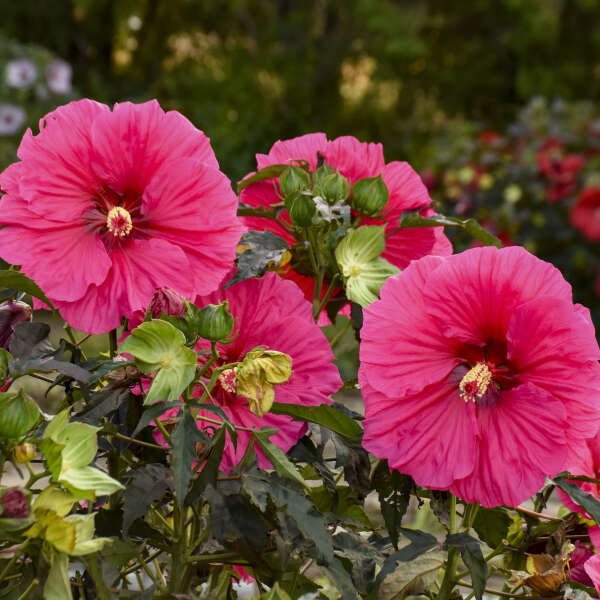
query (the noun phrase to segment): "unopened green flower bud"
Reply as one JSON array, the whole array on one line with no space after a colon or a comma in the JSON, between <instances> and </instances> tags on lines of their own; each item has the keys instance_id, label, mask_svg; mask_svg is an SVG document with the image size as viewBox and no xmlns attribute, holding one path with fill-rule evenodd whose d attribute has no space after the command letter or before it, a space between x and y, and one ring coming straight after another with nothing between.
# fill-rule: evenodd
<instances>
[{"instance_id":1,"label":"unopened green flower bud","mask_svg":"<svg viewBox=\"0 0 600 600\"><path fill-rule=\"evenodd\" d=\"M293 224L302 227L309 227L311 224L316 211L316 207L312 197L307 194L297 193L292 196L288 196L286 199L285 204Z\"/></svg>"},{"instance_id":2,"label":"unopened green flower bud","mask_svg":"<svg viewBox=\"0 0 600 600\"><path fill-rule=\"evenodd\" d=\"M32 398L20 390L21 391L10 393L0 393L0 439L17 439L23 436L33 428L37 423L39 419L40 413L38 406Z\"/></svg>"},{"instance_id":3,"label":"unopened green flower bud","mask_svg":"<svg viewBox=\"0 0 600 600\"><path fill-rule=\"evenodd\" d=\"M362 179L356 182L353 187L353 196L351 202L353 208L359 212L368 216L374 216L380 213L384 209L388 202L389 194L387 187L380 174L375 177Z\"/></svg>"},{"instance_id":4,"label":"unopened green flower bud","mask_svg":"<svg viewBox=\"0 0 600 600\"><path fill-rule=\"evenodd\" d=\"M309 187L310 181L310 177L307 171L296 166L290 165L281 175L279 181L281 192L285 198L286 197L306 189Z\"/></svg>"},{"instance_id":5,"label":"unopened green flower bud","mask_svg":"<svg viewBox=\"0 0 600 600\"><path fill-rule=\"evenodd\" d=\"M322 166L315 170L312 174L312 183L313 193L316 195L322 195L323 193L321 189L322 184L326 177L332 174L336 173L335 169L324 163Z\"/></svg>"},{"instance_id":6,"label":"unopened green flower bud","mask_svg":"<svg viewBox=\"0 0 600 600\"><path fill-rule=\"evenodd\" d=\"M196 330L200 337L212 341L220 341L225 339L232 333L234 325L234 319L229 309L228 302L224 301L218 305L209 304L198 311L195 318Z\"/></svg>"},{"instance_id":7,"label":"unopened green flower bud","mask_svg":"<svg viewBox=\"0 0 600 600\"><path fill-rule=\"evenodd\" d=\"M350 185L347 179L339 173L335 172L325 176L320 184L320 190L321 194L329 203L333 204L339 201L348 198L350 191Z\"/></svg>"}]
</instances>

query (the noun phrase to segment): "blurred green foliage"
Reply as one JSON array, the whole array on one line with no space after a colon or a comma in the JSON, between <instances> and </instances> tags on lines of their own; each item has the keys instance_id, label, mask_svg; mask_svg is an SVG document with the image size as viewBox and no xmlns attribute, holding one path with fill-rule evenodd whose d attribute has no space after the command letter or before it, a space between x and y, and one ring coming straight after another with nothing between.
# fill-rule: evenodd
<instances>
[{"instance_id":1,"label":"blurred green foliage","mask_svg":"<svg viewBox=\"0 0 600 600\"><path fill-rule=\"evenodd\" d=\"M600 92L600 10L595 0L476 0L458 3L441 0L305 0L59 0L55 2L21 1L3 3L0 33L14 41L42 46L73 65L74 83L80 94L103 101L158 99L166 107L180 110L210 136L223 168L235 181L254 167L253 154L266 151L273 141L320 129L331 137L347 134L384 143L387 159L406 158L423 165L427 158L427 140L431 130L458 116L498 126L512 118L517 107L533 95L558 96L568 99L597 99Z\"/></svg>"}]
</instances>

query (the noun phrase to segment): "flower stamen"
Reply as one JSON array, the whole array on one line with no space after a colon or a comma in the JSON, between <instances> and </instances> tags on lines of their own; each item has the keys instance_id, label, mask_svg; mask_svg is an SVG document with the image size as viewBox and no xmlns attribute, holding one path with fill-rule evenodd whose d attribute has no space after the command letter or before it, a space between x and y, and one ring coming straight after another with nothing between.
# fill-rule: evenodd
<instances>
[{"instance_id":1,"label":"flower stamen","mask_svg":"<svg viewBox=\"0 0 600 600\"><path fill-rule=\"evenodd\" d=\"M477 399L481 399L492 382L492 374L486 363L478 363L465 374L459 384L459 394L466 402L471 401L476 402Z\"/></svg>"},{"instance_id":2,"label":"flower stamen","mask_svg":"<svg viewBox=\"0 0 600 600\"><path fill-rule=\"evenodd\" d=\"M108 230L116 237L127 237L133 228L131 216L127 210L120 206L114 206L108 213L106 223Z\"/></svg>"}]
</instances>

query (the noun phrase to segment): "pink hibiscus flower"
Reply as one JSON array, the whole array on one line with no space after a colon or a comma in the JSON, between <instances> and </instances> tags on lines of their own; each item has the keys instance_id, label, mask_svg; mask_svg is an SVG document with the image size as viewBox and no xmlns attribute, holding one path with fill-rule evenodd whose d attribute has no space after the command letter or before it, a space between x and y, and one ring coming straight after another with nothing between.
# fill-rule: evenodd
<instances>
[{"instance_id":1,"label":"pink hibiscus flower","mask_svg":"<svg viewBox=\"0 0 600 600\"><path fill-rule=\"evenodd\" d=\"M215 366L242 360L249 351L259 346L287 354L292 358L292 377L285 383L275 386L275 401L309 406L332 402L329 397L342 386L337 368L331 362L334 358L327 339L312 319L312 308L294 282L284 280L274 273L269 273L261 279L250 279L197 300L196 305L216 304L226 299L236 322L234 333L238 335L231 344L217 344L220 359ZM250 411L248 400L233 393L226 379L218 383L212 394L213 401L221 407L235 425L252 428L274 427L280 431L269 439L286 453L306 433L306 424L284 415L277 415L267 412L262 418ZM220 468L227 472L242 459L252 433L239 430L236 450L228 438ZM271 467L270 463L257 447L259 467ZM172 418L179 409L175 408L163 414L160 419ZM210 349L210 343L201 341L197 349ZM215 413L200 411L201 415L215 419ZM156 432L155 437L159 443L164 442L161 432ZM214 427L200 420L201 427Z\"/></svg>"},{"instance_id":2,"label":"pink hibiscus flower","mask_svg":"<svg viewBox=\"0 0 600 600\"><path fill-rule=\"evenodd\" d=\"M418 484L434 489L448 489L468 502L476 501L485 506L517 505L541 488L545 478L578 463L587 452L586 440L594 436L600 424L600 353L588 309L572 303L571 289L558 270L519 247L499 249L491 247L472 249L448 258L426 257L413 263L402 273L385 282L380 299L365 310L359 378L365 399L364 446L378 457L388 459L391 467L412 476Z\"/></svg>"},{"instance_id":3,"label":"pink hibiscus flower","mask_svg":"<svg viewBox=\"0 0 600 600\"><path fill-rule=\"evenodd\" d=\"M122 318L146 307L158 287L167 286L189 298L212 292L230 268L235 255L235 247L244 229L236 215L237 201L227 178L221 173L207 137L176 111L164 112L156 101L136 105L129 103L115 104L114 109L87 99L62 106L42 119L38 136L27 130L18 150L20 161L10 166L0 175L0 185L6 194L1 200L0 221L0 255L5 261L22 266L22 271L36 281L70 324L89 333L103 333L118 326Z\"/></svg>"},{"instance_id":4,"label":"pink hibiscus flower","mask_svg":"<svg viewBox=\"0 0 600 600\"><path fill-rule=\"evenodd\" d=\"M599 596L600 594L600 554L595 554L584 563L584 569L594 586Z\"/></svg>"},{"instance_id":5,"label":"pink hibiscus flower","mask_svg":"<svg viewBox=\"0 0 600 600\"><path fill-rule=\"evenodd\" d=\"M589 187L582 190L571 210L570 215L570 220L573 226L580 230L585 237L592 241L600 241L600 188L596 187Z\"/></svg>"},{"instance_id":6,"label":"pink hibiscus flower","mask_svg":"<svg viewBox=\"0 0 600 600\"><path fill-rule=\"evenodd\" d=\"M361 179L381 175L389 190L389 200L384 210L385 220L365 217L360 221L360 225L377 225L386 224L386 234L397 228L401 213L406 210L421 209L426 217L434 213L429 208L432 201L425 186L418 175L408 163L395 161L385 164L382 144L362 143L352 136L341 137L329 142L324 133L314 133L275 143L268 154L256 154L258 170L274 164L287 164L299 160L307 161L311 171L316 170L319 154L323 156L326 164L340 172L352 184ZM429 254L447 255L452 253L452 246L441 228L416 228L399 230L386 239L386 250L381 256L402 270L413 260ZM277 180L272 179L250 185L241 192L240 201L252 206L269 206L280 203L276 190ZM247 217L243 219L249 229L271 231L285 240L291 247L295 242L294 238L274 220L262 218ZM283 276L293 279L305 293L306 297L312 300L314 287L314 279L291 269ZM280 220L289 223L288 213L284 210L279 216Z\"/></svg>"},{"instance_id":7,"label":"pink hibiscus flower","mask_svg":"<svg viewBox=\"0 0 600 600\"><path fill-rule=\"evenodd\" d=\"M587 452L578 463L576 466L572 466L568 471L574 475L581 475L597 479L600 477L600 431L596 436L587 441ZM570 510L574 512L578 512L588 519L592 519L581 507L574 503L568 495L559 489L558 494L563 504ZM582 488L582 490L600 500L600 485L590 482L572 481L577 485ZM588 527L588 533L592 542L597 549L600 549L600 527L594 525Z\"/></svg>"}]
</instances>

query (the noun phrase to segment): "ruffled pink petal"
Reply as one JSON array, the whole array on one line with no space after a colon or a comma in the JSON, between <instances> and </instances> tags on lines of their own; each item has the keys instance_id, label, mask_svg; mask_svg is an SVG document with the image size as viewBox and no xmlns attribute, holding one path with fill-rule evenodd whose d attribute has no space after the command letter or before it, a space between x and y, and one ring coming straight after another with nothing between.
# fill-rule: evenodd
<instances>
[{"instance_id":1,"label":"ruffled pink petal","mask_svg":"<svg viewBox=\"0 0 600 600\"><path fill-rule=\"evenodd\" d=\"M287 164L291 161L300 159L308 161L311 170L315 169L317 165L317 152L324 152L328 143L325 133L311 133L288 140L278 141L273 145L268 154L256 154L258 169L275 164Z\"/></svg>"},{"instance_id":2,"label":"ruffled pink petal","mask_svg":"<svg viewBox=\"0 0 600 600\"><path fill-rule=\"evenodd\" d=\"M363 178L376 176L383 171L385 164L382 144L364 143L351 136L343 136L329 142L325 152L326 163L336 169L352 183Z\"/></svg>"},{"instance_id":3,"label":"ruffled pink petal","mask_svg":"<svg viewBox=\"0 0 600 600\"><path fill-rule=\"evenodd\" d=\"M251 206L263 206L268 207L281 201L278 196L278 179L270 179L250 184L240 192L240 200L243 204L247 204ZM247 175L249 176L256 174L252 172Z\"/></svg>"},{"instance_id":4,"label":"ruffled pink petal","mask_svg":"<svg viewBox=\"0 0 600 600\"><path fill-rule=\"evenodd\" d=\"M411 261L416 260L428 255L439 256L447 256L451 254L453 250L450 242L442 232L438 231L441 228L406 228L398 231L386 239L386 248L381 256L400 269L404 269L409 265ZM365 221L364 225L370 224L370 222ZM387 229L392 229L389 225Z\"/></svg>"},{"instance_id":5,"label":"ruffled pink petal","mask_svg":"<svg viewBox=\"0 0 600 600\"><path fill-rule=\"evenodd\" d=\"M588 526L588 532L590 539L596 550L600 550L600 527L596 526Z\"/></svg>"},{"instance_id":6,"label":"ruffled pink petal","mask_svg":"<svg viewBox=\"0 0 600 600\"><path fill-rule=\"evenodd\" d=\"M218 163L206 135L197 129L182 115L176 111L164 112L156 100L141 104L123 103L115 104L113 111L100 114L94 121L91 133L93 143L92 166L98 177L119 194L125 191L142 193L160 167L166 162L174 159L191 157L218 170Z\"/></svg>"},{"instance_id":7,"label":"ruffled pink petal","mask_svg":"<svg viewBox=\"0 0 600 600\"><path fill-rule=\"evenodd\" d=\"M8 166L0 175L0 189L6 194L18 195L18 187L22 174L23 164L19 161Z\"/></svg>"},{"instance_id":8,"label":"ruffled pink petal","mask_svg":"<svg viewBox=\"0 0 600 600\"><path fill-rule=\"evenodd\" d=\"M400 397L405 394L418 392L427 386L445 379L459 361L456 357L457 343L442 336L437 323L428 316L423 291L428 279L443 263L443 259L436 257L427 257L414 262L404 271L386 282L381 291L381 298L364 310L364 323L361 332L360 371L374 388L394 397Z\"/></svg>"},{"instance_id":9,"label":"ruffled pink petal","mask_svg":"<svg viewBox=\"0 0 600 600\"><path fill-rule=\"evenodd\" d=\"M93 207L93 197L95 192L101 189L101 183L91 167L92 142L90 136L91 124L95 118L109 114L108 107L90 100L80 100L61 107L50 113L40 121L40 133L34 137L29 129L25 134L18 151L19 158L26 163L26 168L22 168L19 181L19 193L28 203L30 209L42 217L65 222L71 222Z\"/></svg>"},{"instance_id":10,"label":"ruffled pink petal","mask_svg":"<svg viewBox=\"0 0 600 600\"><path fill-rule=\"evenodd\" d=\"M549 295L571 302L571 288L556 268L540 260L519 246L499 249L492 247L471 249L449 258L430 276L424 291L428 313L439 325L442 331L447 337L469 343L481 345L490 340L504 341L511 314L517 306L540 296Z\"/></svg>"},{"instance_id":11,"label":"ruffled pink petal","mask_svg":"<svg viewBox=\"0 0 600 600\"><path fill-rule=\"evenodd\" d=\"M104 281L111 266L111 262L102 243L98 237L80 224L59 224L38 219L36 225L45 224L45 228L32 229L15 225L0 230L0 256L9 263L22 265L24 273L36 281L51 300L75 301L84 296L89 285L100 285ZM4 208L5 197L0 204Z\"/></svg>"},{"instance_id":12,"label":"ruffled pink petal","mask_svg":"<svg viewBox=\"0 0 600 600\"><path fill-rule=\"evenodd\" d=\"M567 415L562 402L547 392L528 382L511 390L502 392L501 399L496 405L486 408L478 407L477 419L480 427L480 436L475 468L472 474L456 482L450 487L450 491L469 503L477 502L487 507L502 505L517 506L539 490L547 476L552 476L563 470L567 454L568 441L565 433L569 426Z\"/></svg>"},{"instance_id":13,"label":"ruffled pink petal","mask_svg":"<svg viewBox=\"0 0 600 600\"><path fill-rule=\"evenodd\" d=\"M600 366L597 361L600 357L600 353L594 332L587 315L565 300L549 297L539 297L516 308L511 318L507 337L508 347L507 358L517 367L520 381L528 381L547 391L563 401L569 417L569 435L571 452L586 453L585 438L592 438L600 427ZM572 457L568 463L574 463Z\"/></svg>"},{"instance_id":14,"label":"ruffled pink petal","mask_svg":"<svg viewBox=\"0 0 600 600\"><path fill-rule=\"evenodd\" d=\"M235 258L235 249L245 229L236 215L238 203L237 198L231 189L229 180L218 170L190 158L172 160L160 167L146 189L143 198L143 211L148 221L144 225L145 230L154 238L163 239L181 248L187 256L191 267L188 277L194 278L194 293L206 294L215 289L229 270Z\"/></svg>"},{"instance_id":15,"label":"ruffled pink petal","mask_svg":"<svg viewBox=\"0 0 600 600\"><path fill-rule=\"evenodd\" d=\"M86 294L75 303L55 303L64 319L77 329L89 333L103 333L118 326L122 317L130 318L136 311L145 309L157 288L167 286L185 297L191 298L193 294L193 284L190 277L190 264L185 254L179 247L160 239L132 239L125 247L113 249L111 253L112 266L103 284L99 286L90 286Z\"/></svg>"},{"instance_id":16,"label":"ruffled pink petal","mask_svg":"<svg viewBox=\"0 0 600 600\"><path fill-rule=\"evenodd\" d=\"M597 592L600 596L600 554L595 554L584 563L584 567L585 571L588 575L592 581Z\"/></svg>"},{"instance_id":17,"label":"ruffled pink petal","mask_svg":"<svg viewBox=\"0 0 600 600\"><path fill-rule=\"evenodd\" d=\"M394 161L384 166L382 173L382 177L388 188L389 194L389 201L384 212L393 212L399 215L402 211L415 209L430 206L432 202L427 189L423 183L420 177L407 162L402 162Z\"/></svg>"},{"instance_id":18,"label":"ruffled pink petal","mask_svg":"<svg viewBox=\"0 0 600 600\"><path fill-rule=\"evenodd\" d=\"M474 403L466 403L458 395L456 385L447 380L435 383L412 396L387 396L373 389L364 377L364 373L359 373L359 379L365 402L365 412L363 446L378 458L387 458L391 468L412 476L417 484L434 489L446 489L457 479L468 476L473 470L475 464L477 439L479 434Z\"/></svg>"}]
</instances>

